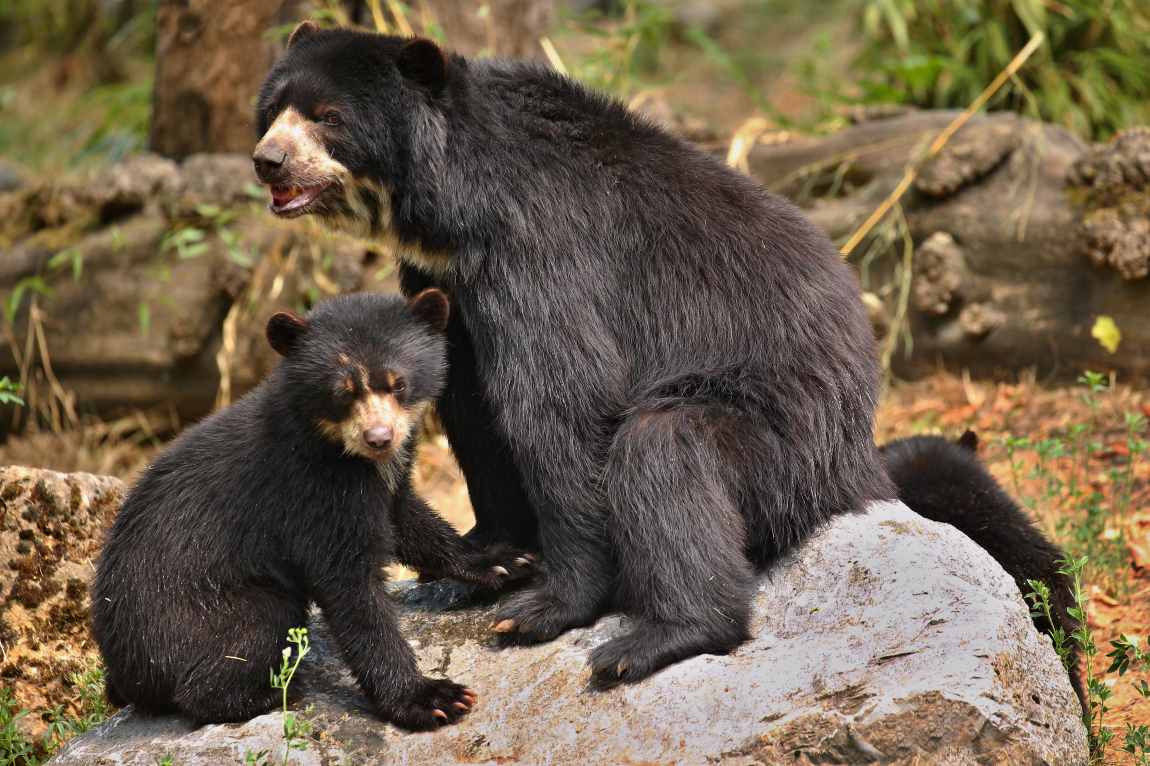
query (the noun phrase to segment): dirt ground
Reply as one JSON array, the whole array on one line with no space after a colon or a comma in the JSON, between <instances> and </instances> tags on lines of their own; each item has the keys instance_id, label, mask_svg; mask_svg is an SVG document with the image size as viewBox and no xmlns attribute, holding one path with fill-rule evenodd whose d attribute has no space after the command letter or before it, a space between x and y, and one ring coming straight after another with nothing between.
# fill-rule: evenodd
<instances>
[{"instance_id":1,"label":"dirt ground","mask_svg":"<svg viewBox=\"0 0 1150 766\"><path fill-rule=\"evenodd\" d=\"M1032 441L1065 437L1075 425L1092 421L1091 407L1083 399L1084 386L1042 386L1031 377L1014 384L974 382L955 375L939 374L921 381L895 384L888 390L879 413L876 431L879 442L915 433L937 433L956 437L969 427L980 435L980 455L993 474L1012 495L1019 496L1014 477L1017 472L1023 496L1042 497L1041 479L1031 476L1037 460L1024 449L1015 472L1004 441L1009 437L1028 436ZM1143 454L1134 466L1131 500L1124 514L1108 517L1102 534L1108 538L1120 532L1126 549L1103 584L1087 581L1089 623L1100 651L1093 664L1095 673L1102 678L1109 664L1110 641L1123 634L1138 636L1144 647L1150 635L1150 456ZM1106 494L1111 469L1124 466L1128 458L1123 415L1134 412L1150 417L1150 392L1117 384L1098 396L1097 439L1101 446L1085 470L1090 487ZM1106 763L1135 763L1118 751L1126 724L1150 724L1150 702L1143 700L1133 688L1133 681L1148 675L1133 673L1119 679L1116 675L1105 676L1103 682L1114 692L1104 722L1115 730L1115 737L1107 753ZM1037 500L1033 513L1044 530L1066 547L1067 532L1058 530L1067 510L1060 503ZM1065 460L1054 467L1053 473L1064 482L1071 469Z\"/></svg>"},{"instance_id":2,"label":"dirt ground","mask_svg":"<svg viewBox=\"0 0 1150 766\"><path fill-rule=\"evenodd\" d=\"M979 432L983 460L1013 496L1039 497L1041 480L1033 475L1033 453L1016 453L1014 471L1004 439L1026 435L1033 440L1064 436L1077 424L1093 420L1102 449L1096 451L1086 471L1090 485L1105 493L1110 472L1127 461L1123 413L1136 412L1150 416L1150 393L1118 385L1099 395L1096 412L1083 399L1083 387L1070 385L1046 386L1027 378L1013 384L977 382L942 373L920 381L895 383L886 392L875 429L879 442L916 433L938 433L955 437L969 427ZM1100 676L1106 669L1110 640L1125 632L1145 638L1150 621L1150 455L1135 463L1129 507L1119 516L1107 519L1103 535L1123 534L1126 558L1109 572L1105 584L1088 583L1090 622L1101 650L1093 666ZM130 481L159 447L160 440L148 437L145 430L126 430L120 443L97 423L82 434L43 434L12 439L0 448L0 463L48 467L60 470L110 473ZM418 488L434 507L462 531L473 523L466 487L443 436L433 435L421 446L415 475ZM1150 704L1139 699L1127 678L1106 678L1114 693L1106 719L1120 741L1125 723L1150 723ZM1059 521L1066 512L1057 502L1034 501L1035 518L1056 540L1068 533ZM1070 471L1066 463L1053 466L1052 473ZM1112 752L1108 762L1123 763L1120 753Z\"/></svg>"}]
</instances>

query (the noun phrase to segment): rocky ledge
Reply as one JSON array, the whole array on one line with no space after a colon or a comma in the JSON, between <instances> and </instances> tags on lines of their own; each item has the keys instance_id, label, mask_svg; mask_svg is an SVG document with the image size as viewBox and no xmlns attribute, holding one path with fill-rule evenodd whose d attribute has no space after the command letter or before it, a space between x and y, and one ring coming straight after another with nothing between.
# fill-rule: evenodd
<instances>
[{"instance_id":1,"label":"rocky ledge","mask_svg":"<svg viewBox=\"0 0 1150 766\"><path fill-rule=\"evenodd\" d=\"M463 722L431 734L406 734L375 719L316 620L313 647L293 707L305 712L315 728L307 749L289 753L291 764L722 764L742 766L782 763L1086 764L1087 748L1076 699L1048 639L1035 631L1013 582L989 556L952 528L921 519L900 503L878 503L865 512L840 518L764 576L755 598L754 639L728 657L706 656L683 662L638 685L601 694L588 689L585 659L589 650L624 628L616 615L542 646L497 650L489 645L490 608L451 609L436 601L436 587L400 584L406 633L416 646L424 671L466 682L481 693L480 704ZM195 727L177 717L150 718L127 708L101 727L80 737L52 761L56 766L110 764L201 766L236 763L265 750L277 764L284 753L279 712L241 724Z\"/></svg>"}]
</instances>

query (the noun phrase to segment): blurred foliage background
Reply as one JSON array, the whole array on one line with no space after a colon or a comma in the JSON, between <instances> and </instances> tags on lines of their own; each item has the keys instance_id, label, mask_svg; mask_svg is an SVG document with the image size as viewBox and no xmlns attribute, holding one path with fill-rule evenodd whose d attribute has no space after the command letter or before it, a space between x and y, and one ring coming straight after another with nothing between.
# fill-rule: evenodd
<instances>
[{"instance_id":1,"label":"blurred foliage background","mask_svg":"<svg viewBox=\"0 0 1150 766\"><path fill-rule=\"evenodd\" d=\"M873 102L894 101L926 107L965 107L1033 35L1042 32L1048 41L995 106L1061 124L1088 138L1104 139L1123 127L1147 122L1150 109L1150 4L1143 0L1074 0L1066 3L1047 0L869 0L859 13L865 43L858 60L863 99Z\"/></svg>"},{"instance_id":2,"label":"blurred foliage background","mask_svg":"<svg viewBox=\"0 0 1150 766\"><path fill-rule=\"evenodd\" d=\"M547 34L561 63L573 76L627 99L659 91L677 110L704 119L721 133L756 113L781 128L822 133L843 125L843 112L852 106L889 103L962 109L1036 31L1044 33L1048 43L990 106L1062 124L1084 137L1102 141L1124 127L1147 122L1150 106L1150 4L1142 0L786 0L677 0L574 0L555 2L520 2L518 6L546 6ZM146 0L2 0L0 10L0 154L33 169L55 170L95 161L115 159L147 145L155 63L157 3ZM413 29L452 45L438 16L471 13L479 19L496 11L483 3L365 2L324 0L313 3L288 2L291 17L311 16L329 23L389 24L395 32ZM267 29L268 37L286 35L290 22ZM502 29L493 30L487 52L497 48Z\"/></svg>"}]
</instances>

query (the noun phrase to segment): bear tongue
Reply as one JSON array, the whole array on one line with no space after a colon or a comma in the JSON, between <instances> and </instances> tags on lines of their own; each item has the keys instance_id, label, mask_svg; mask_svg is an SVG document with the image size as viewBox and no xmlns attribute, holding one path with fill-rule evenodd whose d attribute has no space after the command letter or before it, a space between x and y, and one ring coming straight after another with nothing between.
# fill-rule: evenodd
<instances>
[{"instance_id":1,"label":"bear tongue","mask_svg":"<svg viewBox=\"0 0 1150 766\"><path fill-rule=\"evenodd\" d=\"M276 185L271 187L272 200L275 206L280 207L289 203L302 193L303 189L297 186L292 186Z\"/></svg>"}]
</instances>

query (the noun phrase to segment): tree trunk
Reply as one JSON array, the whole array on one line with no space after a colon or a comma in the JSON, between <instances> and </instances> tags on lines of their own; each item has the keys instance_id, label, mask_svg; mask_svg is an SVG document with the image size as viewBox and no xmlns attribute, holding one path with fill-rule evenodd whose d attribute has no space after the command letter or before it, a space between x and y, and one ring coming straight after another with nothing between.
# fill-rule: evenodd
<instances>
[{"instance_id":1,"label":"tree trunk","mask_svg":"<svg viewBox=\"0 0 1150 766\"><path fill-rule=\"evenodd\" d=\"M266 36L267 30L285 21L284 0L239 0L223 3L212 0L159 0L156 16L157 34L156 65L150 145L153 151L178 160L197 152L249 152L255 142L254 97L276 54L278 44Z\"/></svg>"},{"instance_id":2,"label":"tree trunk","mask_svg":"<svg viewBox=\"0 0 1150 766\"><path fill-rule=\"evenodd\" d=\"M447 47L462 54L522 58L539 58L542 54L539 39L547 33L553 16L553 0L491 0L485 3L450 0L424 0L429 11L442 28Z\"/></svg>"}]
</instances>

